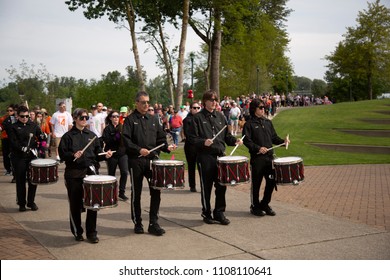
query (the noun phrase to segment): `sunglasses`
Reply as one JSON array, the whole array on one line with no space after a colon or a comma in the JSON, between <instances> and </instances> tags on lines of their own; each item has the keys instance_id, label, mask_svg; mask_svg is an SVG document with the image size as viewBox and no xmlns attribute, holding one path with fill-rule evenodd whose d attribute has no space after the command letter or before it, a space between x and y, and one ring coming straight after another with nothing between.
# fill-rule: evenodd
<instances>
[{"instance_id":1,"label":"sunglasses","mask_svg":"<svg viewBox=\"0 0 390 280\"><path fill-rule=\"evenodd\" d=\"M119 115L112 115L112 118L119 118Z\"/></svg>"},{"instance_id":2,"label":"sunglasses","mask_svg":"<svg viewBox=\"0 0 390 280\"><path fill-rule=\"evenodd\" d=\"M257 107L261 110L262 110L266 107L262 106Z\"/></svg>"},{"instance_id":3,"label":"sunglasses","mask_svg":"<svg viewBox=\"0 0 390 280\"><path fill-rule=\"evenodd\" d=\"M137 101L143 105L150 104L150 101Z\"/></svg>"},{"instance_id":4,"label":"sunglasses","mask_svg":"<svg viewBox=\"0 0 390 280\"><path fill-rule=\"evenodd\" d=\"M192 109L199 110L201 108L199 107L192 107Z\"/></svg>"},{"instance_id":5,"label":"sunglasses","mask_svg":"<svg viewBox=\"0 0 390 280\"><path fill-rule=\"evenodd\" d=\"M214 102L214 101L218 101L218 99L214 98L210 99L209 100L209 101Z\"/></svg>"},{"instance_id":6,"label":"sunglasses","mask_svg":"<svg viewBox=\"0 0 390 280\"><path fill-rule=\"evenodd\" d=\"M28 115L19 115L20 118L28 118L30 116Z\"/></svg>"},{"instance_id":7,"label":"sunglasses","mask_svg":"<svg viewBox=\"0 0 390 280\"><path fill-rule=\"evenodd\" d=\"M13 112L15 110L7 110L7 112Z\"/></svg>"},{"instance_id":8,"label":"sunglasses","mask_svg":"<svg viewBox=\"0 0 390 280\"><path fill-rule=\"evenodd\" d=\"M79 119L81 121L85 120L89 120L89 116L79 116L78 120Z\"/></svg>"},{"instance_id":9,"label":"sunglasses","mask_svg":"<svg viewBox=\"0 0 390 280\"><path fill-rule=\"evenodd\" d=\"M154 111L154 109L148 109L148 111Z\"/></svg>"}]
</instances>

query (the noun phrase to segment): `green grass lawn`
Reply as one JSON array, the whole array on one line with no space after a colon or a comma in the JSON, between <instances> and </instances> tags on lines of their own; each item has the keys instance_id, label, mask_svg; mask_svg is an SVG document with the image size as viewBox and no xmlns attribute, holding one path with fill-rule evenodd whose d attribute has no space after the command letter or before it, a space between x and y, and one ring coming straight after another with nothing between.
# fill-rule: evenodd
<instances>
[{"instance_id":1,"label":"green grass lawn","mask_svg":"<svg viewBox=\"0 0 390 280\"><path fill-rule=\"evenodd\" d=\"M289 133L291 143L287 151L284 147L275 149L276 157L297 156L303 159L305 166L356 164L373 164L390 163L390 155L354 153L339 152L320 148L310 145L310 143L322 143L345 144L363 145L384 146L390 146L390 139L387 137L373 137L361 136L345 133L336 129L357 129L361 130L372 129L385 129L390 130L390 125L370 123L362 119L390 119L390 115L381 113L376 111L390 111L390 100L373 100L369 101L350 102L328 105L295 108L282 111L273 119L273 123L279 136L283 138ZM184 149L180 147L173 153L176 160L181 160L185 161ZM233 154L249 157L248 151L245 146L240 146ZM161 159L170 159L172 155L161 153ZM227 147L226 154L230 154L233 147Z\"/></svg>"}]
</instances>

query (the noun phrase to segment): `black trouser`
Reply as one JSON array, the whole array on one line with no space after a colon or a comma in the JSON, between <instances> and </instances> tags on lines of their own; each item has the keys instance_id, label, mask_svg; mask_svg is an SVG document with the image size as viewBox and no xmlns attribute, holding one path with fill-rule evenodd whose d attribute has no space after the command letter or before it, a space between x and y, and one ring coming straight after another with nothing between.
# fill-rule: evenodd
<instances>
[{"instance_id":1,"label":"black trouser","mask_svg":"<svg viewBox=\"0 0 390 280\"><path fill-rule=\"evenodd\" d=\"M2 147L3 161L4 167L8 173L12 171L11 168L10 151L10 143L8 138L4 138L3 140L2 138Z\"/></svg>"},{"instance_id":2,"label":"black trouser","mask_svg":"<svg viewBox=\"0 0 390 280\"><path fill-rule=\"evenodd\" d=\"M251 192L251 207L258 209L264 206L268 206L271 200L272 193L276 185L274 175L274 170L272 167L272 159L264 157L257 157L251 159L251 175L252 179ZM263 198L261 201L259 200L260 188L262 181L263 177L265 178L266 182Z\"/></svg>"},{"instance_id":3,"label":"black trouser","mask_svg":"<svg viewBox=\"0 0 390 280\"><path fill-rule=\"evenodd\" d=\"M196 186L196 181L195 177L196 171L196 158L197 154L196 150L194 146L189 144L186 142L184 146L184 149L188 167L188 177L189 187L191 188L195 188Z\"/></svg>"},{"instance_id":4,"label":"black trouser","mask_svg":"<svg viewBox=\"0 0 390 280\"><path fill-rule=\"evenodd\" d=\"M149 223L157 223L161 197L161 191L150 187L150 182L152 175L151 165L151 160L145 157L135 158L129 158L129 170L131 178L131 213L132 219L135 224L142 222L141 211L141 201L142 185L144 177L146 177L148 182L150 194L150 202Z\"/></svg>"},{"instance_id":5,"label":"black trouser","mask_svg":"<svg viewBox=\"0 0 390 280\"><path fill-rule=\"evenodd\" d=\"M126 154L125 154L118 157L112 156L114 157L110 157L107 161L108 169L108 174L112 176L115 176L117 166L119 166L120 173L119 190L119 194L124 194L125 192L128 174L128 158Z\"/></svg>"},{"instance_id":6,"label":"black trouser","mask_svg":"<svg viewBox=\"0 0 390 280\"><path fill-rule=\"evenodd\" d=\"M224 212L226 208L226 201L225 197L226 191L226 186L219 185L218 179L218 175L217 156L213 155L205 154L198 154L197 159L198 168L200 177L201 187L202 217L211 217L211 205L210 203L213 184L215 185L215 207L213 211L214 218Z\"/></svg>"},{"instance_id":7,"label":"black trouser","mask_svg":"<svg viewBox=\"0 0 390 280\"><path fill-rule=\"evenodd\" d=\"M16 180L17 204L20 206L25 206L26 204L30 205L34 202L36 193L37 185L32 184L30 179L28 175L29 166L32 158L24 158L13 155L11 157L14 175L14 177ZM28 184L27 201L26 200L26 180Z\"/></svg>"},{"instance_id":8,"label":"black trouser","mask_svg":"<svg viewBox=\"0 0 390 280\"><path fill-rule=\"evenodd\" d=\"M81 219L81 213L85 211L83 204L83 178L65 178L65 183L67 190L69 202L70 212L70 228L73 235L79 235L83 234L82 222ZM93 237L97 235L96 227L97 217L97 211L87 209L86 222L86 231L87 237Z\"/></svg>"}]
</instances>

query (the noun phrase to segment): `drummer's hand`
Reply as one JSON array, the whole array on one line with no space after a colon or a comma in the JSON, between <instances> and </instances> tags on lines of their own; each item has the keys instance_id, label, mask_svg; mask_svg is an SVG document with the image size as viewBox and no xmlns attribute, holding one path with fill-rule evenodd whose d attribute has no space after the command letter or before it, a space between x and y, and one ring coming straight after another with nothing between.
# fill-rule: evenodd
<instances>
[{"instance_id":1,"label":"drummer's hand","mask_svg":"<svg viewBox=\"0 0 390 280\"><path fill-rule=\"evenodd\" d=\"M288 137L287 136L284 142L286 145L290 144L290 141Z\"/></svg>"},{"instance_id":2,"label":"drummer's hand","mask_svg":"<svg viewBox=\"0 0 390 280\"><path fill-rule=\"evenodd\" d=\"M212 145L213 144L213 140L211 139L206 139L206 142L205 140L204 145L208 147Z\"/></svg>"},{"instance_id":3,"label":"drummer's hand","mask_svg":"<svg viewBox=\"0 0 390 280\"><path fill-rule=\"evenodd\" d=\"M77 159L81 157L83 155L83 151L81 150L77 151L75 154L74 152L74 157Z\"/></svg>"},{"instance_id":4,"label":"drummer's hand","mask_svg":"<svg viewBox=\"0 0 390 280\"><path fill-rule=\"evenodd\" d=\"M242 139L238 139L235 144L236 145L242 145L243 143Z\"/></svg>"},{"instance_id":5,"label":"drummer's hand","mask_svg":"<svg viewBox=\"0 0 390 280\"><path fill-rule=\"evenodd\" d=\"M143 156L148 156L150 154L149 150L148 150L144 148L143 147L140 151L140 155Z\"/></svg>"},{"instance_id":6,"label":"drummer's hand","mask_svg":"<svg viewBox=\"0 0 390 280\"><path fill-rule=\"evenodd\" d=\"M105 157L108 158L112 157L113 154L111 150L108 150L106 153Z\"/></svg>"},{"instance_id":7,"label":"drummer's hand","mask_svg":"<svg viewBox=\"0 0 390 280\"><path fill-rule=\"evenodd\" d=\"M172 144L168 146L168 150L171 151L175 150L177 147L175 144Z\"/></svg>"},{"instance_id":8,"label":"drummer's hand","mask_svg":"<svg viewBox=\"0 0 390 280\"><path fill-rule=\"evenodd\" d=\"M266 154L268 152L268 148L264 147L261 147L259 151L260 154Z\"/></svg>"}]
</instances>

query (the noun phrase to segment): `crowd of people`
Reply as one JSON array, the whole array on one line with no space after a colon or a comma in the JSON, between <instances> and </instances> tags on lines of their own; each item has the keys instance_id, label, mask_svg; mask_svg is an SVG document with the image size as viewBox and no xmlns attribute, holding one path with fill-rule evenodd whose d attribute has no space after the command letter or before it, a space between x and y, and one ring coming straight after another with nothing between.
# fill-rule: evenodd
<instances>
[{"instance_id":1,"label":"crowd of people","mask_svg":"<svg viewBox=\"0 0 390 280\"><path fill-rule=\"evenodd\" d=\"M186 103L177 110L172 104L164 108L161 104L151 104L148 93L142 91L137 93L135 101L136 107L132 111L125 105L116 110L99 103L91 105L89 109L77 108L72 113L68 112L64 102L59 102L57 111L50 116L46 109L36 106L31 110L23 105L9 105L6 114L0 119L5 175L13 175L17 188L17 201L20 212L27 211L26 206L34 211L39 210L35 200L36 186L28 175L28 169L33 159L51 157L51 148L55 149L55 158L59 164L65 164L64 179L69 201L69 213L70 229L76 241L83 241L84 230L82 226L81 216L86 210L86 237L92 243L99 243L97 232L97 211L87 208L83 204L83 179L88 175L98 175L102 161L106 162L108 175L115 176L117 168L120 172L119 187L119 198L123 201L127 201L126 189L127 181L130 176L131 213L135 234L144 234L141 206L142 181L145 177L149 183L150 204L148 233L159 236L165 234L165 230L159 225L158 216L161 200L161 190L150 186L152 176L151 163L158 158L161 151L169 153L177 148L180 142L184 142L184 150L188 168L188 186L191 192L197 192L196 168L198 169L202 206L201 215L205 224L218 224L227 225L231 222L225 215L227 204L225 196L227 187L219 182L217 169L218 158L225 155L225 145L236 146L244 144L248 149L251 156L250 163L252 167L252 184L250 213L256 216L275 215L275 211L269 206L272 193L276 185L272 167L273 151L270 147L283 143L289 143L289 139L281 139L276 133L271 122L267 116L274 114L283 103L274 102L272 96L264 95L259 97L254 94L233 99L225 96L219 101L216 91L208 90L203 95L201 100ZM266 183L263 198L260 200L260 186L264 176ZM215 207L211 205L211 195L215 187ZM245 137L244 141L237 137L240 133Z\"/></svg>"}]
</instances>

